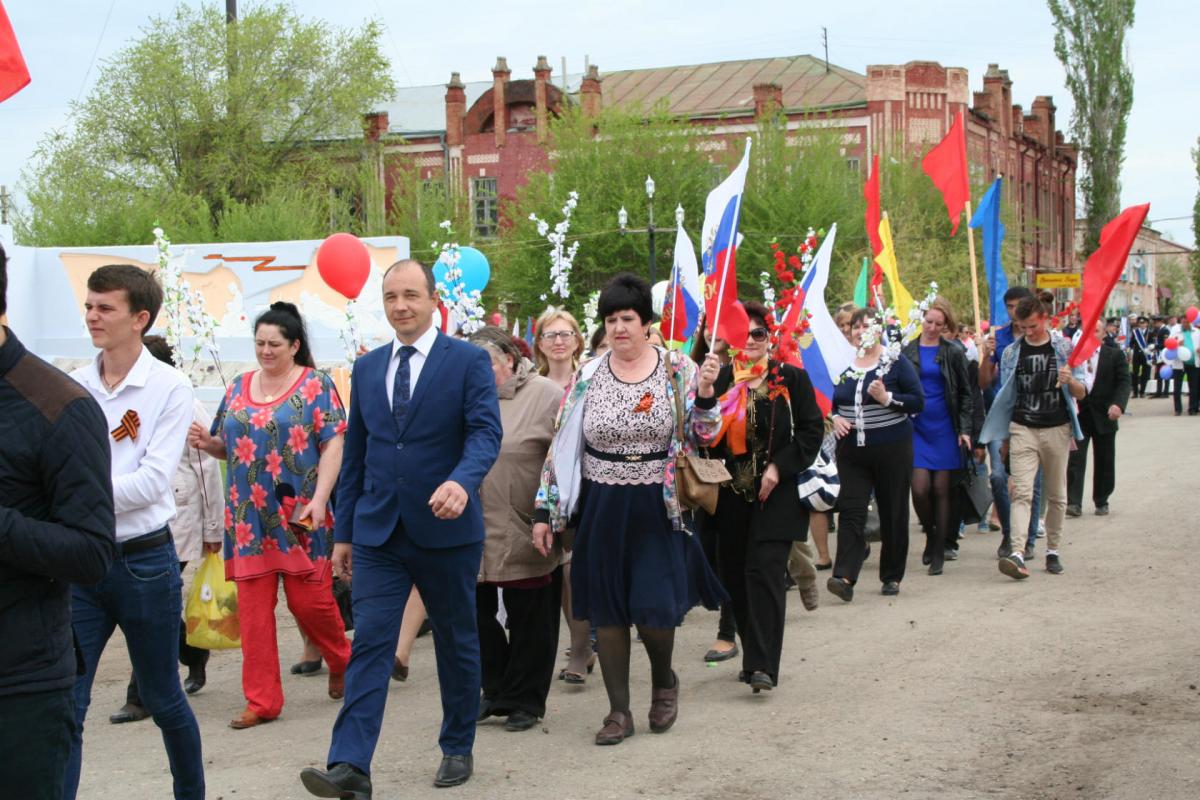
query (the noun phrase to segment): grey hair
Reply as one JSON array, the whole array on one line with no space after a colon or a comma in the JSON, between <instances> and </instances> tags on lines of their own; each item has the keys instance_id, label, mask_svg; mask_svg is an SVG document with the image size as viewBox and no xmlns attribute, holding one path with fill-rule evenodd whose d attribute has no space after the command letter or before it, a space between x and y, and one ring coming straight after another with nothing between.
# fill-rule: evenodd
<instances>
[{"instance_id":1,"label":"grey hair","mask_svg":"<svg viewBox=\"0 0 1200 800\"><path fill-rule=\"evenodd\" d=\"M470 335L468 342L488 350L497 352L512 359L512 365L514 369L522 363L523 357L520 351L512 340L511 334L501 328L494 326L486 326Z\"/></svg>"}]
</instances>

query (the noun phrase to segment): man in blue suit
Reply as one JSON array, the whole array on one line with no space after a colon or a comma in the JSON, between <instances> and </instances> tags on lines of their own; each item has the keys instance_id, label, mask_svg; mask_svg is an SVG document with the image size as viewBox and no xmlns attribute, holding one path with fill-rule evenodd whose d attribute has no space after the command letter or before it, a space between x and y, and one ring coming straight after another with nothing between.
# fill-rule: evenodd
<instances>
[{"instance_id":1,"label":"man in blue suit","mask_svg":"<svg viewBox=\"0 0 1200 800\"><path fill-rule=\"evenodd\" d=\"M379 735L402 615L411 589L415 586L426 604L433 630L443 711L440 745L444 755L434 782L439 787L463 784L470 776L481 679L474 593L485 533L478 489L499 453L502 429L491 363L485 351L442 334L431 324L437 301L433 271L415 260L400 260L383 276L383 306L397 339L361 357L353 368L348 426L338 486L332 567L335 575L353 578L353 608L356 630L346 679L344 705L334 725L327 770L304 769L300 776L305 787L317 797L371 798L369 768Z\"/></svg>"}]
</instances>

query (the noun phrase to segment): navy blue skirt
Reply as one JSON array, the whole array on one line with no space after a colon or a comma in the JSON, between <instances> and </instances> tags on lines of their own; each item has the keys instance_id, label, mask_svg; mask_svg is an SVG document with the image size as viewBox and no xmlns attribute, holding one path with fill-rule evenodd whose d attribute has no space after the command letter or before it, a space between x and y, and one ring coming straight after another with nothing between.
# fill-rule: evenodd
<instances>
[{"instance_id":1,"label":"navy blue skirt","mask_svg":"<svg viewBox=\"0 0 1200 800\"><path fill-rule=\"evenodd\" d=\"M673 529L663 503L662 484L622 485L601 484L583 481L579 519L572 558L571 579L573 616L597 626L627 626L631 624L654 628L676 627L681 624L687 612L698 604L715 611L728 596L709 565L697 537Z\"/></svg>"}]
</instances>

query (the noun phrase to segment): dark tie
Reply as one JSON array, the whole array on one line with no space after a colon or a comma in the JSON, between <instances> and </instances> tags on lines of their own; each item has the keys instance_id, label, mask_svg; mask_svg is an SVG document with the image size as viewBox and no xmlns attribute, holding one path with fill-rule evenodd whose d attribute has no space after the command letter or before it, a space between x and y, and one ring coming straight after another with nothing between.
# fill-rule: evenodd
<instances>
[{"instance_id":1,"label":"dark tie","mask_svg":"<svg viewBox=\"0 0 1200 800\"><path fill-rule=\"evenodd\" d=\"M398 352L399 363L395 375L393 386L392 411L398 429L402 428L410 398L410 385L411 381L410 358L418 351L412 346L402 346Z\"/></svg>"}]
</instances>

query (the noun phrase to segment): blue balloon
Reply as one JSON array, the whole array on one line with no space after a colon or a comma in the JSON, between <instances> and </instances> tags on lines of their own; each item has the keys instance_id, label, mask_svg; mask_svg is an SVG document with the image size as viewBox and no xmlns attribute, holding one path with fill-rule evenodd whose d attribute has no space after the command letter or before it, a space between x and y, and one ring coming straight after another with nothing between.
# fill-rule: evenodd
<instances>
[{"instance_id":1,"label":"blue balloon","mask_svg":"<svg viewBox=\"0 0 1200 800\"><path fill-rule=\"evenodd\" d=\"M1164 351L1164 357L1168 360L1172 361L1177 360L1178 356L1178 351L1175 349L1168 349Z\"/></svg>"},{"instance_id":2,"label":"blue balloon","mask_svg":"<svg viewBox=\"0 0 1200 800\"><path fill-rule=\"evenodd\" d=\"M1159 375L1160 379L1165 380L1170 380L1173 375L1173 369L1170 365L1165 365L1160 368Z\"/></svg>"},{"instance_id":3,"label":"blue balloon","mask_svg":"<svg viewBox=\"0 0 1200 800\"><path fill-rule=\"evenodd\" d=\"M462 283L465 291L469 292L477 290L481 292L486 288L490 279L490 266L484 254L475 248L465 246L459 248L459 255L458 266L462 274Z\"/></svg>"}]
</instances>

